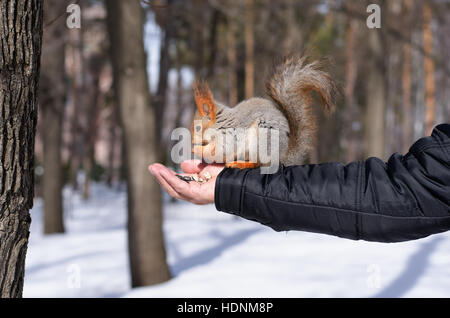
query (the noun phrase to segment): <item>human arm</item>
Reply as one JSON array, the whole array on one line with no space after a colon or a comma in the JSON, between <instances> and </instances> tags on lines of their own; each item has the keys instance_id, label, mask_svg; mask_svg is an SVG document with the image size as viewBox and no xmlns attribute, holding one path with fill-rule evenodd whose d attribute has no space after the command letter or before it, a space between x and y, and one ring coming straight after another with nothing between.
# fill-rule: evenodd
<instances>
[{"instance_id":1,"label":"human arm","mask_svg":"<svg viewBox=\"0 0 450 318\"><path fill-rule=\"evenodd\" d=\"M218 210L229 213L267 225L277 231L297 230L328 234L351 239L385 242L395 242L416 239L450 229L450 124L437 126L430 137L422 138L413 145L405 156L398 154L392 155L387 162L374 158L346 165L335 163L282 167L274 174L261 174L259 169L224 169L217 177L215 189L215 205Z\"/></svg>"}]
</instances>

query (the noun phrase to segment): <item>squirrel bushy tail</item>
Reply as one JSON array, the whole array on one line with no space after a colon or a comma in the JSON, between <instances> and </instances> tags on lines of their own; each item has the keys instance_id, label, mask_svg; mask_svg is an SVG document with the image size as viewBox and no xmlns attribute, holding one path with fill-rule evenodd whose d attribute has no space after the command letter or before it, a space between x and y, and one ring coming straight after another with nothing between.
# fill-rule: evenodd
<instances>
[{"instance_id":1,"label":"squirrel bushy tail","mask_svg":"<svg viewBox=\"0 0 450 318\"><path fill-rule=\"evenodd\" d=\"M312 100L311 91L316 92L320 96L324 108L327 113L333 112L335 108L334 101L334 96L337 88L328 74L320 69L320 63L316 62L308 63L305 57L290 57L285 59L283 63L276 67L270 79L266 84L266 92L281 109L288 121L290 133L288 151L286 155L285 162L292 164L298 164L303 162L305 155L309 154L313 146L314 135L316 130L316 120L311 108Z\"/></svg>"}]
</instances>

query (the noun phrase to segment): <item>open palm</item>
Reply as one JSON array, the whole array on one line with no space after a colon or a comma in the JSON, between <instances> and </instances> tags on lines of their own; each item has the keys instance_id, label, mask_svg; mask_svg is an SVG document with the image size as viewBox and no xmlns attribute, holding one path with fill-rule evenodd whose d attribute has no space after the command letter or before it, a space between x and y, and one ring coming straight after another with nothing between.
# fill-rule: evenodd
<instances>
[{"instance_id":1,"label":"open palm","mask_svg":"<svg viewBox=\"0 0 450 318\"><path fill-rule=\"evenodd\" d=\"M156 178L160 184L172 197L191 202L195 204L206 204L214 202L214 194L216 178L225 166L221 164L207 164L198 160L188 160L181 163L181 168L186 176L197 174L205 180L204 176L207 171L211 175L211 179L204 183L200 184L196 182L186 182L176 177L176 173L163 165L157 163L149 166L149 170Z\"/></svg>"}]
</instances>

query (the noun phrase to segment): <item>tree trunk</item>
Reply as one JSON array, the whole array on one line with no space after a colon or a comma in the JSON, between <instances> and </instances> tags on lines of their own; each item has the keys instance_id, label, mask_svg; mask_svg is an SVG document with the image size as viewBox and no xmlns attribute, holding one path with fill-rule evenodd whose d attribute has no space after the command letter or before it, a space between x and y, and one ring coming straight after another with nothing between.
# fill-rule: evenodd
<instances>
[{"instance_id":1,"label":"tree trunk","mask_svg":"<svg viewBox=\"0 0 450 318\"><path fill-rule=\"evenodd\" d=\"M168 78L170 67L169 51L170 47L170 42L173 35L172 7L173 5L172 0L167 0L167 6L163 7L156 7L154 11L156 16L156 19L163 33L160 46L160 55L159 70L157 91L153 101L155 109L157 141L160 145L164 143L161 139L162 135L164 112L167 102ZM155 5L163 6L164 4L156 0Z\"/></svg>"},{"instance_id":2,"label":"tree trunk","mask_svg":"<svg viewBox=\"0 0 450 318\"><path fill-rule=\"evenodd\" d=\"M170 275L166 261L166 256L163 239L161 204L161 194L159 186L147 171L147 166L157 160L155 110L150 101L146 69L146 58L143 43L143 28L144 18L141 6L138 0L127 1L115 0L106 1L108 13L108 22L112 47L114 72L117 82L120 114L122 119L126 160L126 167L128 186L128 225L129 255L131 270L132 287L155 284L168 280Z\"/></svg>"},{"instance_id":3,"label":"tree trunk","mask_svg":"<svg viewBox=\"0 0 450 318\"><path fill-rule=\"evenodd\" d=\"M216 9L211 9L213 10L211 20L210 19L208 30L209 28L208 49L207 73L206 78L209 79L214 79L216 66L218 47L218 41L219 24L222 17L220 11Z\"/></svg>"},{"instance_id":4,"label":"tree trunk","mask_svg":"<svg viewBox=\"0 0 450 318\"><path fill-rule=\"evenodd\" d=\"M181 49L179 43L176 46L176 70L177 74L176 89L176 103L177 111L175 119L175 123L174 128L183 127L182 121L184 110L183 98L184 94L183 80L182 59L182 54ZM172 141L169 148L167 150L169 154L171 150L176 141Z\"/></svg>"},{"instance_id":5,"label":"tree trunk","mask_svg":"<svg viewBox=\"0 0 450 318\"><path fill-rule=\"evenodd\" d=\"M283 43L283 51L286 56L290 55L296 52L301 52L304 45L303 40L302 28L296 16L296 0L286 0L283 4L285 5L284 12L285 23L287 31Z\"/></svg>"},{"instance_id":6,"label":"tree trunk","mask_svg":"<svg viewBox=\"0 0 450 318\"><path fill-rule=\"evenodd\" d=\"M411 145L413 138L413 113L411 97L411 88L412 84L411 75L412 60L411 47L409 43L404 43L403 46L402 80L402 122L403 140L402 144L403 152L406 153ZM411 39L412 34L409 31L412 26L411 16L412 4L413 0L404 0L404 14L406 22L406 26L409 38Z\"/></svg>"},{"instance_id":7,"label":"tree trunk","mask_svg":"<svg viewBox=\"0 0 450 318\"><path fill-rule=\"evenodd\" d=\"M116 101L114 100L110 106L111 108L111 113L108 121L109 125L108 148L108 159L107 176L106 180L108 187L112 187L113 180L115 179L115 162L117 138L117 130L118 122L117 124L118 119Z\"/></svg>"},{"instance_id":8,"label":"tree trunk","mask_svg":"<svg viewBox=\"0 0 450 318\"><path fill-rule=\"evenodd\" d=\"M80 120L80 112L82 104L81 98L82 88L82 80L83 82L82 73L83 72L82 65L82 53L81 49L82 43L82 31L79 29L75 29L70 32L74 35L71 40L73 64L72 65L72 102L71 127L70 161L70 173L69 177L73 190L78 190L78 170L80 166L81 159L80 158L81 153L80 144L80 133L81 129Z\"/></svg>"},{"instance_id":9,"label":"tree trunk","mask_svg":"<svg viewBox=\"0 0 450 318\"><path fill-rule=\"evenodd\" d=\"M191 2L192 10L193 14L191 16L190 22L193 32L192 36L192 40L194 44L194 74L197 79L203 79L206 77L205 66L205 37L204 33L206 16L205 18L206 8L205 0L195 0ZM195 112L195 107L192 107L193 111Z\"/></svg>"},{"instance_id":10,"label":"tree trunk","mask_svg":"<svg viewBox=\"0 0 450 318\"><path fill-rule=\"evenodd\" d=\"M87 126L85 131L84 146L83 167L85 172L85 176L83 188L83 199L87 200L90 196L90 180L95 161L95 146L97 139L98 118L99 114L101 89L100 88L100 76L102 65L101 61L105 58L102 56L94 56L90 62L91 66L89 69L91 80L88 91L89 100L87 101L86 106L90 106L86 110L87 119L86 117Z\"/></svg>"},{"instance_id":11,"label":"tree trunk","mask_svg":"<svg viewBox=\"0 0 450 318\"><path fill-rule=\"evenodd\" d=\"M425 125L426 135L430 135L432 131L434 125L435 119L435 94L434 65L434 60L430 57L433 53L433 37L431 25L432 17L432 12L429 1L424 1L423 14L424 21L423 38L425 55L424 59L425 77Z\"/></svg>"},{"instance_id":12,"label":"tree trunk","mask_svg":"<svg viewBox=\"0 0 450 318\"><path fill-rule=\"evenodd\" d=\"M118 67L112 67L112 90L113 100L111 104L112 109L111 114L110 127L108 163L108 170L107 183L111 188L113 179L116 176L118 180L121 180L121 167L118 174L115 173L115 164L114 160L119 150L115 148L120 148L120 157L123 158L122 153L122 136L118 136L121 123L120 122L120 112L118 103L119 101L119 90L118 85L119 71ZM110 16L112 13L108 10L112 9L107 4L107 27L110 41L108 49L109 49L109 54L114 64L114 59L117 59L116 54L112 45L114 33L116 32L116 28L115 21Z\"/></svg>"},{"instance_id":13,"label":"tree trunk","mask_svg":"<svg viewBox=\"0 0 450 318\"><path fill-rule=\"evenodd\" d=\"M347 25L346 36L346 44L345 53L346 57L345 74L345 87L344 91L345 99L344 125L344 139L346 156L345 154L345 162L351 162L356 159L356 143L354 121L357 120L355 108L356 109L354 92L355 88L357 72L357 65L355 53L356 39L356 34L357 22L350 18Z\"/></svg>"},{"instance_id":14,"label":"tree trunk","mask_svg":"<svg viewBox=\"0 0 450 318\"><path fill-rule=\"evenodd\" d=\"M386 90L384 78L384 53L381 37L381 31L376 29L367 30L368 34L368 42L370 54L368 64L368 75L366 95L367 96L366 107L366 123L365 127L366 139L366 156L370 157L372 156L384 159L385 153L385 121L386 99Z\"/></svg>"},{"instance_id":15,"label":"tree trunk","mask_svg":"<svg viewBox=\"0 0 450 318\"><path fill-rule=\"evenodd\" d=\"M40 87L40 105L42 113L42 127L44 167L43 184L44 218L44 233L48 234L53 233L64 233L62 191L63 173L61 159L62 121L65 103L66 90L65 81L65 46L67 30L64 19L61 20L57 20L46 28L43 37L43 42L42 55L43 53ZM44 23L46 24L65 11L66 4L58 0L49 0L44 2Z\"/></svg>"},{"instance_id":16,"label":"tree trunk","mask_svg":"<svg viewBox=\"0 0 450 318\"><path fill-rule=\"evenodd\" d=\"M245 54L246 58L245 63L245 98L248 99L254 96L254 9L253 0L246 0L245 13Z\"/></svg>"},{"instance_id":17,"label":"tree trunk","mask_svg":"<svg viewBox=\"0 0 450 318\"><path fill-rule=\"evenodd\" d=\"M34 142L37 113L37 96L42 37L42 2L38 0L0 0L0 7L0 60L0 128L2 132L0 136L0 247L0 297L21 297L23 288L25 261L31 220L29 211L33 203L34 176L33 172L34 150Z\"/></svg>"},{"instance_id":18,"label":"tree trunk","mask_svg":"<svg viewBox=\"0 0 450 318\"><path fill-rule=\"evenodd\" d=\"M235 17L229 15L227 22L228 23L227 28L227 49L228 71L228 78L229 84L228 97L230 106L235 106L238 102L237 72L237 64L236 41L236 25L235 20L234 22Z\"/></svg>"}]
</instances>

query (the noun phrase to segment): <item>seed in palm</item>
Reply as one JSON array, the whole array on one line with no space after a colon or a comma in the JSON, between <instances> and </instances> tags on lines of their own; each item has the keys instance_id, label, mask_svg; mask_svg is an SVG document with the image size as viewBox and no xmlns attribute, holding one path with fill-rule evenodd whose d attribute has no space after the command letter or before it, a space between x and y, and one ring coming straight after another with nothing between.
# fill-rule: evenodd
<instances>
[{"instance_id":1,"label":"seed in palm","mask_svg":"<svg viewBox=\"0 0 450 318\"><path fill-rule=\"evenodd\" d=\"M190 176L185 176L176 174L177 177L182 180L188 183L192 181L194 181L200 184L207 182L211 177L209 173L206 173L203 179L201 176L200 178L198 174L194 174Z\"/></svg>"},{"instance_id":2,"label":"seed in palm","mask_svg":"<svg viewBox=\"0 0 450 318\"><path fill-rule=\"evenodd\" d=\"M207 170L204 174L204 178L205 178L207 182L209 180L213 177L211 175Z\"/></svg>"},{"instance_id":3,"label":"seed in palm","mask_svg":"<svg viewBox=\"0 0 450 318\"><path fill-rule=\"evenodd\" d=\"M194 179L190 176L185 176L176 174L176 178L177 177L182 180L188 183L192 181L194 181Z\"/></svg>"}]
</instances>

